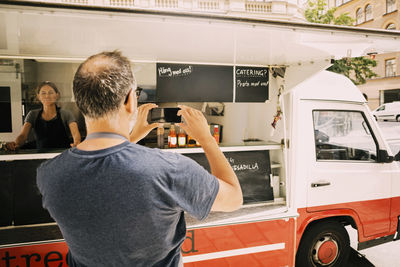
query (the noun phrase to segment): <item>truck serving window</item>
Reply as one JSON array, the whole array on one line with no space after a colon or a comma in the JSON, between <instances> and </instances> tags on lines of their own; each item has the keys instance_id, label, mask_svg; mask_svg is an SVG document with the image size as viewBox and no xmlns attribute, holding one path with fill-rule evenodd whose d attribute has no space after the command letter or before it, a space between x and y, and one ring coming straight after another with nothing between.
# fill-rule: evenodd
<instances>
[{"instance_id":1,"label":"truck serving window","mask_svg":"<svg viewBox=\"0 0 400 267\"><path fill-rule=\"evenodd\" d=\"M342 160L375 162L377 146L371 133L367 122L361 112L355 111L337 111L315 110L313 112L314 129L316 153L316 160Z\"/></svg>"}]
</instances>

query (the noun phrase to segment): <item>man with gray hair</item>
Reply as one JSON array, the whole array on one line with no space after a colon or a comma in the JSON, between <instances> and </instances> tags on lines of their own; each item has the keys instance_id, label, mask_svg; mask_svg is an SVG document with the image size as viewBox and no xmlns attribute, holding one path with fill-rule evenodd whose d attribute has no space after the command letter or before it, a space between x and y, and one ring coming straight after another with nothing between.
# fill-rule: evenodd
<instances>
[{"instance_id":1,"label":"man with gray hair","mask_svg":"<svg viewBox=\"0 0 400 267\"><path fill-rule=\"evenodd\" d=\"M37 183L43 198L43 205L58 224L69 248L67 259L69 266L163 266L182 266L181 247L186 235L184 211L199 219L205 219L210 211L233 211L242 205L242 194L238 179L210 133L207 122L202 113L186 106L180 106L179 114L185 120L179 126L202 145L210 166L212 174L190 159L179 154L145 147L135 144L159 124L147 124L148 111L157 106L153 104L146 104L137 108L137 91L129 60L115 51L101 53L90 57L80 65L75 75L73 89L77 105L85 117L87 128L87 138L75 148L71 148L53 159L42 164L37 171Z\"/></svg>"}]
</instances>

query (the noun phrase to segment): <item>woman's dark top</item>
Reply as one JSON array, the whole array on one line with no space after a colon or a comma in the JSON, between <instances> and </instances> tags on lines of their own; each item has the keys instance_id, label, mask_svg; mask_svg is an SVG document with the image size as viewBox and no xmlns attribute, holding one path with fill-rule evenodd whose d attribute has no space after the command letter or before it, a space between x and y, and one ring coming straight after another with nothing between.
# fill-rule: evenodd
<instances>
[{"instance_id":1,"label":"woman's dark top","mask_svg":"<svg viewBox=\"0 0 400 267\"><path fill-rule=\"evenodd\" d=\"M41 149L44 148L69 148L71 142L70 137L69 124L76 121L72 114L68 111L57 108L57 115L52 119L47 121L42 118L42 114L43 110L39 109L30 111L27 116L25 122L29 122L32 126L35 135L36 143L37 148Z\"/></svg>"}]
</instances>

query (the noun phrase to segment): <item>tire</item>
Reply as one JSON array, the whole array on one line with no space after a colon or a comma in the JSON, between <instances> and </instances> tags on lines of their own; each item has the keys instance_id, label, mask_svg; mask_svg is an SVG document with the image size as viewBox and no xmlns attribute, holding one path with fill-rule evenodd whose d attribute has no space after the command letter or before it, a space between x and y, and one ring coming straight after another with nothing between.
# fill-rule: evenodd
<instances>
[{"instance_id":1,"label":"tire","mask_svg":"<svg viewBox=\"0 0 400 267\"><path fill-rule=\"evenodd\" d=\"M397 115L396 120L398 122L400 122L400 115Z\"/></svg>"},{"instance_id":2,"label":"tire","mask_svg":"<svg viewBox=\"0 0 400 267\"><path fill-rule=\"evenodd\" d=\"M378 119L375 115L374 117L377 122L378 120Z\"/></svg>"},{"instance_id":3,"label":"tire","mask_svg":"<svg viewBox=\"0 0 400 267\"><path fill-rule=\"evenodd\" d=\"M323 266L336 267L346 266L350 253L350 243L349 236L343 225L335 221L323 221L309 227L312 228L307 229L300 242L296 257L296 267L319 267Z\"/></svg>"}]
</instances>

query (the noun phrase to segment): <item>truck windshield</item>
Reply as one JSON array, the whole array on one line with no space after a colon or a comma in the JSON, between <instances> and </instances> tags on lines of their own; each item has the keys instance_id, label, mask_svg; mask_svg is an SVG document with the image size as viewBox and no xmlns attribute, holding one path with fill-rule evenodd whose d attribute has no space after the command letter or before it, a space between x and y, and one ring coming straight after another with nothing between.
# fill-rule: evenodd
<instances>
[{"instance_id":1,"label":"truck windshield","mask_svg":"<svg viewBox=\"0 0 400 267\"><path fill-rule=\"evenodd\" d=\"M355 111L350 111L314 110L313 113L315 139L316 153L316 160L340 160L363 161L376 161L376 154L377 146L372 135L371 135L368 127L368 123L361 112Z\"/></svg>"}]
</instances>

